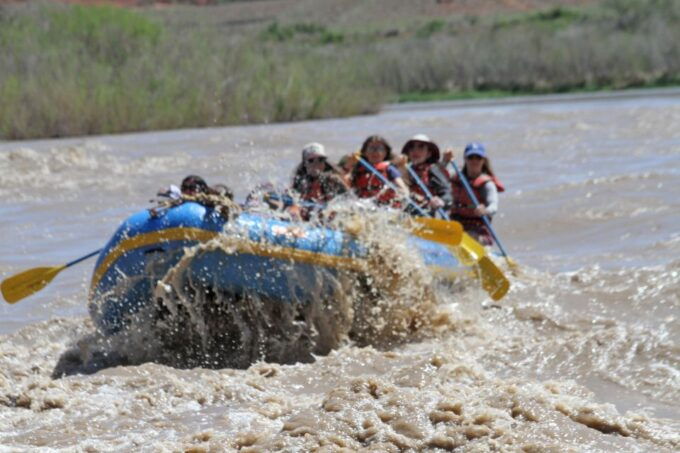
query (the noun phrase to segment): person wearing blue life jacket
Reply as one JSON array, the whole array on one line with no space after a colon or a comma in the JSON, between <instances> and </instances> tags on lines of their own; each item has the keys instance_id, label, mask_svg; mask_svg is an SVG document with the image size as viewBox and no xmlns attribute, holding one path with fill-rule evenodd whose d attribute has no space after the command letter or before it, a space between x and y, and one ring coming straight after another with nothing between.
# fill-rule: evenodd
<instances>
[{"instance_id":1,"label":"person wearing blue life jacket","mask_svg":"<svg viewBox=\"0 0 680 453\"><path fill-rule=\"evenodd\" d=\"M391 147L385 138L378 135L371 135L363 143L359 155L388 181L397 188L397 192L388 186L377 176L361 162L355 163L351 176L351 186L358 198L371 198L378 204L399 207L401 201L408 193L408 189L398 168L390 161L392 157Z\"/></svg>"},{"instance_id":2,"label":"person wearing blue life jacket","mask_svg":"<svg viewBox=\"0 0 680 453\"><path fill-rule=\"evenodd\" d=\"M423 208L430 211L433 216L439 210L449 211L453 200L451 186L448 180L448 174L437 165L440 159L440 149L426 134L417 134L405 143L401 153L407 157L399 163L404 167L401 171L410 193L411 198ZM408 166L410 164L410 172Z\"/></svg>"},{"instance_id":3,"label":"person wearing blue life jacket","mask_svg":"<svg viewBox=\"0 0 680 453\"><path fill-rule=\"evenodd\" d=\"M493 237L483 220L482 216L487 216L490 222L498 210L498 193L505 190L504 186L496 176L492 168L491 161L485 148L481 143L471 142L464 149L464 165L460 171L465 177L479 203L476 207L459 176L454 170L451 175L451 184L453 195L453 202L450 212L451 219L460 222L467 233L484 245L493 245ZM445 150L442 162L444 168L453 160L454 154L452 150Z\"/></svg>"}]
</instances>

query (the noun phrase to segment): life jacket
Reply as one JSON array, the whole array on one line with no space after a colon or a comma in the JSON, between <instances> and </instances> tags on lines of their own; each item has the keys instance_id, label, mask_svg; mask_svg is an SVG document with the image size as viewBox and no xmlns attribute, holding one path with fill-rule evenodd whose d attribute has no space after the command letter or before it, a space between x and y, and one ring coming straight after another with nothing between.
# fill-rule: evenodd
<instances>
[{"instance_id":1,"label":"life jacket","mask_svg":"<svg viewBox=\"0 0 680 453\"><path fill-rule=\"evenodd\" d=\"M389 204L396 196L395 192L391 189L383 190L385 186L381 179L360 164L356 171L352 186L356 195L360 198L372 198L379 194L376 201L380 204ZM389 161L384 161L374 166L374 168L389 181L388 170L389 166L391 165Z\"/></svg>"},{"instance_id":2,"label":"life jacket","mask_svg":"<svg viewBox=\"0 0 680 453\"><path fill-rule=\"evenodd\" d=\"M430 185L430 169L432 165L431 163L423 163L416 166L412 166L412 169L417 176L427 189L432 192ZM427 199L427 195L422 189L418 183L414 178L409 178L409 189L410 193L414 193L419 195L425 199Z\"/></svg>"},{"instance_id":3,"label":"life jacket","mask_svg":"<svg viewBox=\"0 0 680 453\"><path fill-rule=\"evenodd\" d=\"M453 196L454 201L451 211L451 215L452 219L457 218L472 218L482 220L474 213L475 205L468 195L464 185L457 173L451 177ZM494 175L493 177L487 174L482 174L469 182L473 192L478 201L482 204L482 188L487 182L492 181L496 186L498 192L504 192L505 189L501 182Z\"/></svg>"},{"instance_id":4,"label":"life jacket","mask_svg":"<svg viewBox=\"0 0 680 453\"><path fill-rule=\"evenodd\" d=\"M330 176L322 172L318 177L311 177L310 175L306 175L303 177L293 185L293 189L297 191L300 195L300 198L305 201L310 201L323 204L328 202L339 193L335 188L331 181L329 180Z\"/></svg>"},{"instance_id":5,"label":"life jacket","mask_svg":"<svg viewBox=\"0 0 680 453\"><path fill-rule=\"evenodd\" d=\"M300 199L307 201L320 202L324 202L328 201L328 196L324 192L324 188L320 177L312 178L307 177L303 184L302 183L303 190L300 194Z\"/></svg>"}]
</instances>

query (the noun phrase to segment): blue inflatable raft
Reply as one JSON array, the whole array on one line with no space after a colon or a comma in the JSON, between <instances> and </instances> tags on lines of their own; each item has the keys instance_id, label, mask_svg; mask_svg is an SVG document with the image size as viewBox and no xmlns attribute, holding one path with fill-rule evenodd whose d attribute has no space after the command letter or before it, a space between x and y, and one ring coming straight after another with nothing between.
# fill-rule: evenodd
<instances>
[{"instance_id":1,"label":"blue inflatable raft","mask_svg":"<svg viewBox=\"0 0 680 453\"><path fill-rule=\"evenodd\" d=\"M89 310L92 318L101 332L112 335L125 328L137 313L158 303L155 293L159 282L186 256L191 247L201 243L209 245L211 241L229 240L228 246L201 247L200 253L194 253L183 267L183 277L194 289L198 286L209 292L231 295L235 300L244 295L271 303L288 304L292 302L301 305L313 300L333 301L338 293L337 277L340 272L362 274L369 251L353 235L332 229L291 222L259 214L244 212L229 221L213 209L194 202L187 202L155 214L147 210L136 213L123 222L99 255L91 281ZM436 270L459 268L458 262L447 247L409 235L409 246L422 257L424 264Z\"/></svg>"}]
</instances>

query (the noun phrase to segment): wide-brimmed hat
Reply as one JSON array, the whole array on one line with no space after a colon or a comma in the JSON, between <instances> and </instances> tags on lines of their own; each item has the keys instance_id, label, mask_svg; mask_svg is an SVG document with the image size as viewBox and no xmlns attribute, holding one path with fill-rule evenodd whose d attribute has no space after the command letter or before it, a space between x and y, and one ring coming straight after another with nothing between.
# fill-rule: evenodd
<instances>
[{"instance_id":1,"label":"wide-brimmed hat","mask_svg":"<svg viewBox=\"0 0 680 453\"><path fill-rule=\"evenodd\" d=\"M411 147L416 143L425 143L428 147L431 152L429 157L427 160L428 163L435 163L439 161L440 157L440 152L439 148L427 135L423 134L417 134L407 141L404 145L402 149L402 154L407 154Z\"/></svg>"},{"instance_id":2,"label":"wide-brimmed hat","mask_svg":"<svg viewBox=\"0 0 680 453\"><path fill-rule=\"evenodd\" d=\"M304 146L302 152L302 160L305 161L312 158L317 157L321 157L326 158L328 157L322 144L316 142L312 142Z\"/></svg>"},{"instance_id":3,"label":"wide-brimmed hat","mask_svg":"<svg viewBox=\"0 0 680 453\"><path fill-rule=\"evenodd\" d=\"M484 146L480 143L476 142L473 142L466 145L464 152L464 159L470 156L475 155L479 156L483 158L487 158L487 154Z\"/></svg>"}]
</instances>

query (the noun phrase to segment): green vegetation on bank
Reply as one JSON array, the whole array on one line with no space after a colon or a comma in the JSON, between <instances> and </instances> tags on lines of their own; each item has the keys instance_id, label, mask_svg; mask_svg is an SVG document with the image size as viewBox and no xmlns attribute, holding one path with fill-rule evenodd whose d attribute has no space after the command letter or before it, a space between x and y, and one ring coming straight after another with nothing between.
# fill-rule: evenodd
<instances>
[{"instance_id":1,"label":"green vegetation on bank","mask_svg":"<svg viewBox=\"0 0 680 453\"><path fill-rule=\"evenodd\" d=\"M367 16L364 23L348 26L339 21L314 22L310 17L285 17L263 21L219 17L220 6L177 11L131 10L101 6L69 6L44 3L0 8L0 139L71 136L129 131L298 120L371 113L390 100L460 99L464 98L680 84L680 2L673 0L604 0L592 6L577 8L555 7L545 10L501 16L414 17L384 24Z\"/></svg>"},{"instance_id":2,"label":"green vegetation on bank","mask_svg":"<svg viewBox=\"0 0 680 453\"><path fill-rule=\"evenodd\" d=\"M15 139L102 134L129 131L302 120L375 112L386 99L385 90L376 90L369 77L345 62L343 57L327 53L309 53L294 49L281 49L247 40L219 36L214 30L174 30L139 12L111 7L56 6L43 4L0 16L0 139Z\"/></svg>"}]
</instances>

